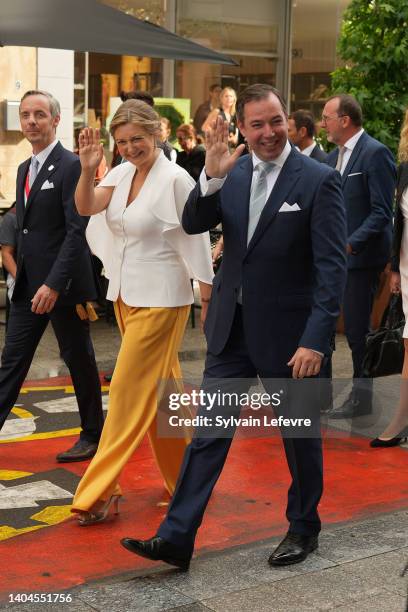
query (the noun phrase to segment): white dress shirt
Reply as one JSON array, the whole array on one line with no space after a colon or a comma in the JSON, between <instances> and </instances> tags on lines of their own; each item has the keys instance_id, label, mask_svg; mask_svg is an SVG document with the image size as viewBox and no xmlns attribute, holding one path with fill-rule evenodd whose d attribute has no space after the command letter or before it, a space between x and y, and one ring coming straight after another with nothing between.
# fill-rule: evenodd
<instances>
[{"instance_id":1,"label":"white dress shirt","mask_svg":"<svg viewBox=\"0 0 408 612\"><path fill-rule=\"evenodd\" d=\"M103 263L109 283L107 298L115 302L120 296L127 305L138 307L173 307L192 304L193 296L190 279L194 278L211 285L213 276L209 232L197 235L187 235L181 227L181 216L189 194L194 187L194 181L184 169L169 161L161 151L149 172L136 198L127 207L126 205L136 168L134 164L126 162L116 167L99 183L98 188L114 187L110 202L106 210L91 217L87 230L87 239L93 253L99 257Z\"/></svg>"},{"instance_id":2,"label":"white dress shirt","mask_svg":"<svg viewBox=\"0 0 408 612\"><path fill-rule=\"evenodd\" d=\"M355 147L359 139L364 132L363 128L349 139L344 145L344 152L341 167L339 171L343 174L348 162Z\"/></svg>"},{"instance_id":3,"label":"white dress shirt","mask_svg":"<svg viewBox=\"0 0 408 612\"><path fill-rule=\"evenodd\" d=\"M279 157L270 161L274 163L274 168L267 174L267 191L265 204L269 197L278 177L283 165L291 152L291 146L288 140L283 150ZM211 195L220 189L223 185L227 177L219 178L213 178L207 179L204 167L199 178L201 193L203 197ZM252 154L252 159L254 170L261 161L253 151ZM252 190L253 184L256 179L255 172L252 176L251 190Z\"/></svg>"},{"instance_id":4,"label":"white dress shirt","mask_svg":"<svg viewBox=\"0 0 408 612\"><path fill-rule=\"evenodd\" d=\"M317 144L314 140L313 143L307 147L306 147L302 150L300 150L301 153L309 157L316 146Z\"/></svg>"},{"instance_id":5,"label":"white dress shirt","mask_svg":"<svg viewBox=\"0 0 408 612\"><path fill-rule=\"evenodd\" d=\"M46 160L54 148L58 143L58 139L55 139L53 142L40 152L34 156L34 152L32 156L32 157L36 157L37 160L39 165L38 164L37 177Z\"/></svg>"}]
</instances>

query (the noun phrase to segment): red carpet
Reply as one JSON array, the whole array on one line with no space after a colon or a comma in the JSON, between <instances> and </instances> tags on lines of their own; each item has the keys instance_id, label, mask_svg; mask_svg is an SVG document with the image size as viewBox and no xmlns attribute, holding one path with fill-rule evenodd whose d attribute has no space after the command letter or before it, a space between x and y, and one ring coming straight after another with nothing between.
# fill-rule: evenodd
<instances>
[{"instance_id":1,"label":"red carpet","mask_svg":"<svg viewBox=\"0 0 408 612\"><path fill-rule=\"evenodd\" d=\"M149 537L154 533L166 509L156 505L166 497L149 446L146 441L135 455L123 474L122 483L126 498L121 505L121 516L107 523L87 528L79 528L74 519L44 527L44 523L29 518L49 506L67 510L68 500L42 503L37 509L30 508L25 517L23 510L15 511L0 510L0 529L20 529L41 524L40 529L0 540L0 557L3 562L0 574L0 600L5 600L9 592L57 592L91 580L132 570L150 567L152 563L130 554L120 546L119 541L123 536ZM237 437L233 444L226 466L211 501L198 539L196 552L212 551L280 535L286 531L285 508L289 476L280 439ZM324 523L336 523L405 508L407 504L407 488L406 481L408 454L401 448L371 450L366 439L329 439L325 441L325 493L319 509ZM46 480L70 491L74 489L87 464L56 464L54 455L70 446L75 437L54 438L0 444L0 488L16 487L21 483ZM66 384L65 379L57 382L53 379L52 384ZM18 472L31 473L21 479ZM1 476L9 472L8 479L2 480ZM16 472L15 481L10 475Z\"/></svg>"}]
</instances>

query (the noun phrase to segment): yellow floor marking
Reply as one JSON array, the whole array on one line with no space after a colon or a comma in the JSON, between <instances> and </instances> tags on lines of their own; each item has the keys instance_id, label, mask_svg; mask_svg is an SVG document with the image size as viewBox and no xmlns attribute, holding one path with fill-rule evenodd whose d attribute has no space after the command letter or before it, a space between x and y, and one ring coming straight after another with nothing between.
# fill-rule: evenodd
<instances>
[{"instance_id":1,"label":"yellow floor marking","mask_svg":"<svg viewBox=\"0 0 408 612\"><path fill-rule=\"evenodd\" d=\"M16 415L20 418L34 418L34 415L27 410L23 408L19 407L13 407L11 411L12 413Z\"/></svg>"},{"instance_id":2,"label":"yellow floor marking","mask_svg":"<svg viewBox=\"0 0 408 612\"><path fill-rule=\"evenodd\" d=\"M49 432L41 432L18 438L12 438L0 440L0 444L38 440L41 440L76 435L79 434L81 430L80 428L73 428L69 429ZM74 389L72 385L64 385L62 386L57 386L25 387L19 392L23 393L43 391L63 390L67 393L74 393ZM32 413L21 407L13 407L12 412L14 414L20 418L29 418L36 419ZM100 390L103 392L109 391L109 386L103 385Z\"/></svg>"},{"instance_id":3,"label":"yellow floor marking","mask_svg":"<svg viewBox=\"0 0 408 612\"><path fill-rule=\"evenodd\" d=\"M47 432L43 432L29 435L25 437L0 440L0 444L8 443L21 442L36 440L41 440L61 437L70 436L76 435L80 433L81 428L76 428Z\"/></svg>"},{"instance_id":4,"label":"yellow floor marking","mask_svg":"<svg viewBox=\"0 0 408 612\"><path fill-rule=\"evenodd\" d=\"M57 524L65 520L71 516L71 505L66 505L62 506L49 506L38 513L32 516L31 519L51 525Z\"/></svg>"},{"instance_id":5,"label":"yellow floor marking","mask_svg":"<svg viewBox=\"0 0 408 612\"><path fill-rule=\"evenodd\" d=\"M74 387L71 385L65 385L61 386L43 386L27 387L23 387L20 391L20 393L24 393L36 391L43 391L64 390L68 393L74 393ZM109 390L109 385L102 385L100 389L104 392Z\"/></svg>"},{"instance_id":6,"label":"yellow floor marking","mask_svg":"<svg viewBox=\"0 0 408 612\"><path fill-rule=\"evenodd\" d=\"M36 391L43 391L64 390L71 390L70 392L74 392L73 386L71 385L63 385L59 386L45 386L25 387L21 388L20 393L24 393Z\"/></svg>"},{"instance_id":7,"label":"yellow floor marking","mask_svg":"<svg viewBox=\"0 0 408 612\"><path fill-rule=\"evenodd\" d=\"M33 475L33 473L20 471L6 470L1 470L0 468L0 481L5 481L18 479Z\"/></svg>"},{"instance_id":8,"label":"yellow floor marking","mask_svg":"<svg viewBox=\"0 0 408 612\"><path fill-rule=\"evenodd\" d=\"M19 535L40 529L46 527L47 525L32 526L30 527L16 529L12 527L7 526L3 525L5 526L0 526L0 541L3 541Z\"/></svg>"},{"instance_id":9,"label":"yellow floor marking","mask_svg":"<svg viewBox=\"0 0 408 612\"><path fill-rule=\"evenodd\" d=\"M42 528L60 523L67 519L71 516L71 505L65 505L63 506L50 506L35 514L30 517L32 519L44 523L43 525L33 526L17 529L6 525L0 526L0 542L29 532L38 530Z\"/></svg>"}]
</instances>

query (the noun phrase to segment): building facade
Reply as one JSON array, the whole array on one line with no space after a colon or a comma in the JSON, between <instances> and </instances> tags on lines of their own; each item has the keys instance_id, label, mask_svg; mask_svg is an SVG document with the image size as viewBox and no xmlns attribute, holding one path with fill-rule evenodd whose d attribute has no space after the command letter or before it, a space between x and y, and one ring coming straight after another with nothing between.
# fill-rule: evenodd
<instances>
[{"instance_id":1,"label":"building facade","mask_svg":"<svg viewBox=\"0 0 408 612\"><path fill-rule=\"evenodd\" d=\"M25 90L39 87L51 92L60 100L63 117L57 134L67 148L75 148L75 135L82 126L89 124L105 126L122 90L145 89L160 98L181 98L190 102L189 116L193 116L196 109L208 96L208 88L214 83L240 90L254 82L266 82L276 86L285 94L291 108L308 108L319 116L330 82L330 73L337 67L336 46L343 12L349 0L220 0L100 0L104 3L141 19L147 19L203 45L220 51L233 57L239 65L234 66L68 51L8 47L0 48L0 68L2 79L0 125L4 125L5 101L18 101ZM10 202L14 200L15 176L18 164L30 154L30 148L17 130L0 129L0 199Z\"/></svg>"}]
</instances>

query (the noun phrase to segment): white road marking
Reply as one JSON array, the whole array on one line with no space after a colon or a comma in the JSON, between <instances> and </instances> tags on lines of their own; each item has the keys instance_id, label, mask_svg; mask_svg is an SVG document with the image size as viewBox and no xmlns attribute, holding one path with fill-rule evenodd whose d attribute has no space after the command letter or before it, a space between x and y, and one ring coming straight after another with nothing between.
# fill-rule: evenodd
<instances>
[{"instance_id":1,"label":"white road marking","mask_svg":"<svg viewBox=\"0 0 408 612\"><path fill-rule=\"evenodd\" d=\"M7 419L3 427L0 432L0 440L10 440L33 434L36 430L35 420L39 417L34 417L32 418L19 418Z\"/></svg>"},{"instance_id":2,"label":"white road marking","mask_svg":"<svg viewBox=\"0 0 408 612\"><path fill-rule=\"evenodd\" d=\"M73 497L71 493L48 481L44 480L38 482L25 484L9 487L0 484L0 510L37 507L39 506L36 500L40 501L64 499Z\"/></svg>"},{"instance_id":3,"label":"white road marking","mask_svg":"<svg viewBox=\"0 0 408 612\"><path fill-rule=\"evenodd\" d=\"M34 403L34 406L49 414L66 413L71 413L78 412L78 406L77 401L75 395L71 395L73 396L64 397L57 399L43 401ZM107 395L102 395L102 401L103 409L106 410L107 409L108 397Z\"/></svg>"}]
</instances>

